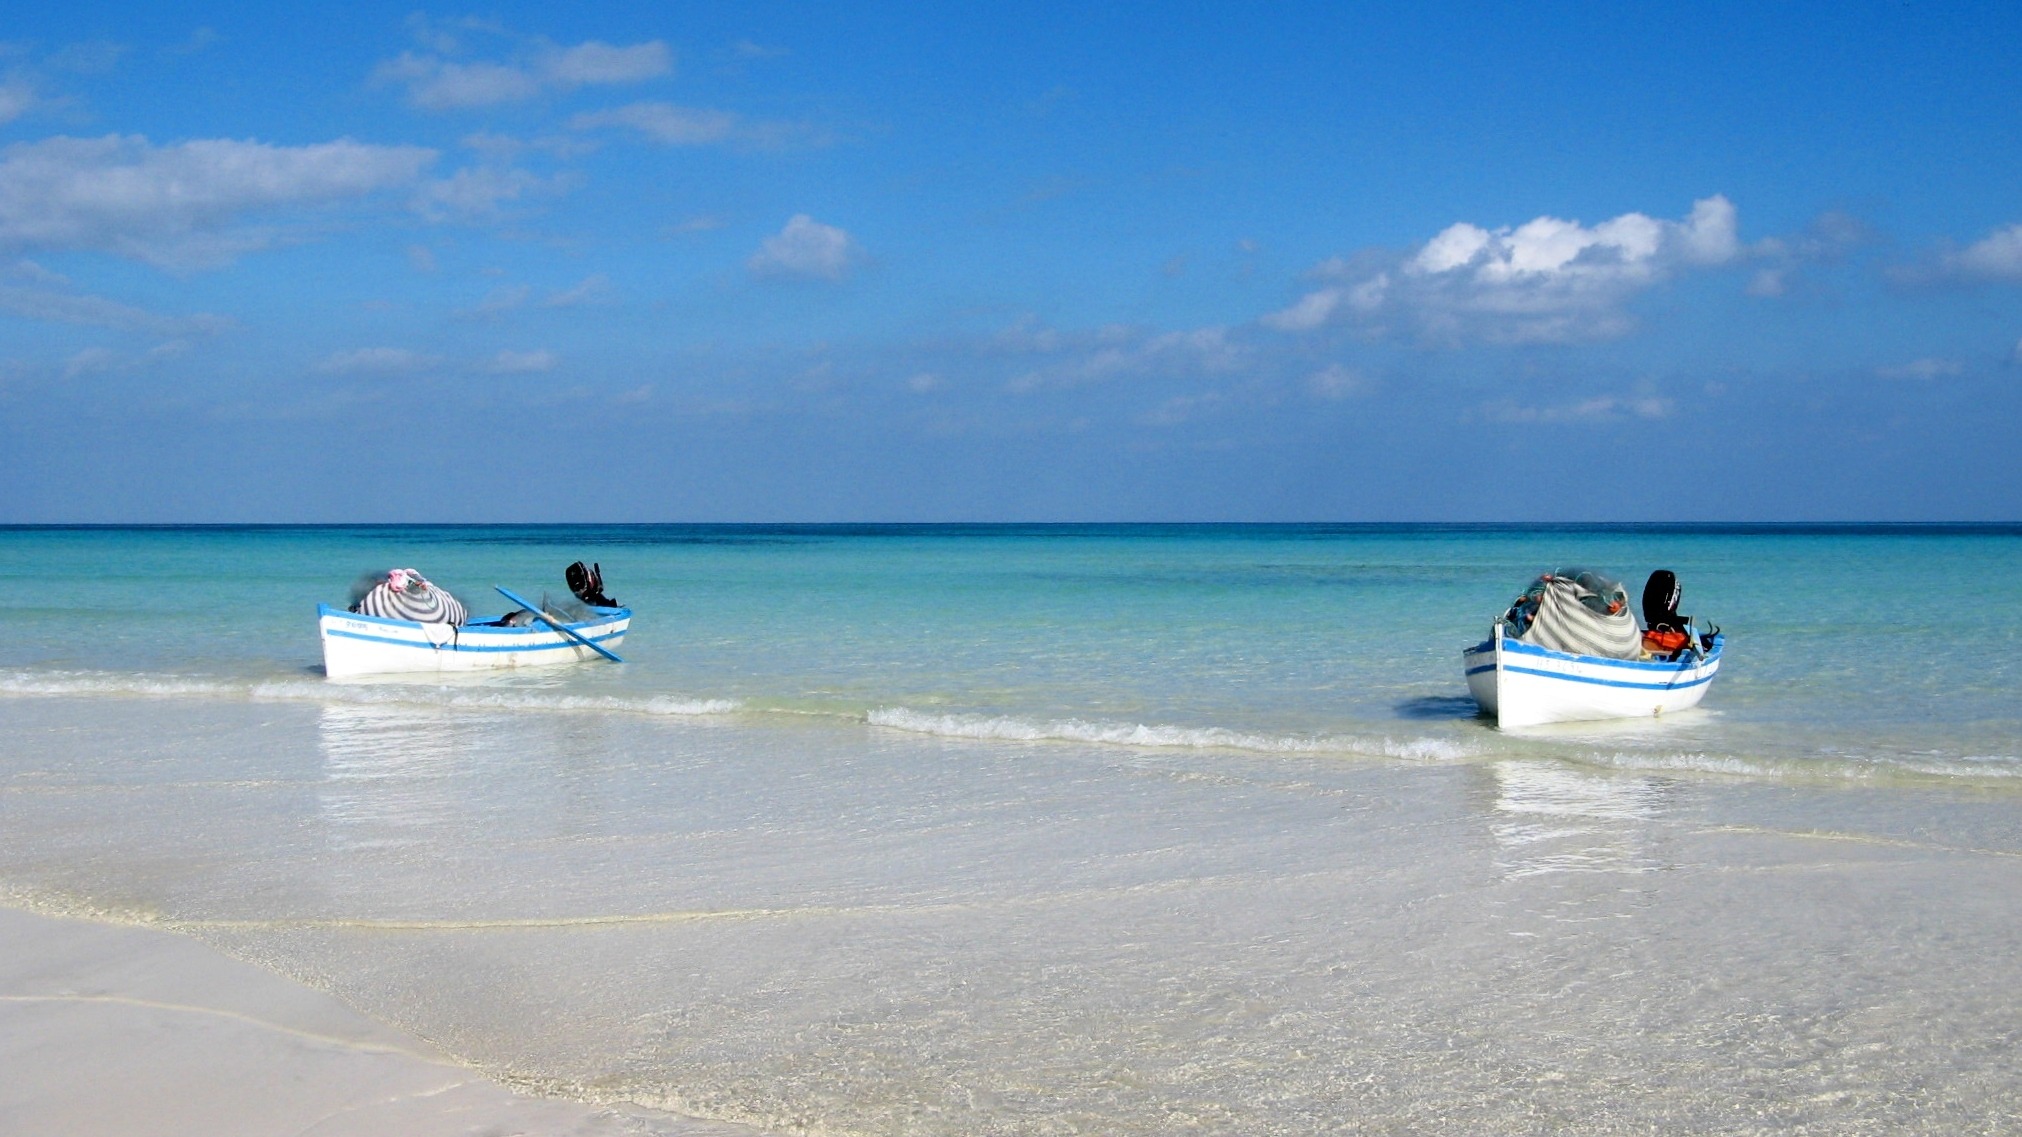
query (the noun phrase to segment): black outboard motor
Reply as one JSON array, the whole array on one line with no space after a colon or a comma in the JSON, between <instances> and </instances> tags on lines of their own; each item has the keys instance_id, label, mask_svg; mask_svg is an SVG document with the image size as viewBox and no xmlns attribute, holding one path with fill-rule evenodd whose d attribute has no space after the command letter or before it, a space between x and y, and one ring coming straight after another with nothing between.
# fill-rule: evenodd
<instances>
[{"instance_id":1,"label":"black outboard motor","mask_svg":"<svg viewBox=\"0 0 2022 1137\"><path fill-rule=\"evenodd\" d=\"M618 602L604 595L600 564L594 563L587 568L579 561L569 565L565 571L565 580L572 593L584 603L596 607L613 608L622 607Z\"/></svg>"},{"instance_id":2,"label":"black outboard motor","mask_svg":"<svg viewBox=\"0 0 2022 1137\"><path fill-rule=\"evenodd\" d=\"M1679 614L1678 607L1681 597L1681 590L1674 573L1669 570L1656 570L1650 575L1643 593L1642 603L1646 630L1684 632L1691 617Z\"/></svg>"}]
</instances>

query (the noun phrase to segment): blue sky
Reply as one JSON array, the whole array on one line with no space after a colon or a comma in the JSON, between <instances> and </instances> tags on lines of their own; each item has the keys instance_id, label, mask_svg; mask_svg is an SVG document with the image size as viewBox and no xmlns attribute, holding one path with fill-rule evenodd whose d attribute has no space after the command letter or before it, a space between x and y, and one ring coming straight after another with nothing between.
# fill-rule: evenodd
<instances>
[{"instance_id":1,"label":"blue sky","mask_svg":"<svg viewBox=\"0 0 2022 1137\"><path fill-rule=\"evenodd\" d=\"M209 5L84 5L0 17L0 522L696 520L2009 520L2022 517L2022 11L2013 5L1478 6L1008 5L956 13L925 5L492 6L477 12L353 4L343 17Z\"/></svg>"}]
</instances>

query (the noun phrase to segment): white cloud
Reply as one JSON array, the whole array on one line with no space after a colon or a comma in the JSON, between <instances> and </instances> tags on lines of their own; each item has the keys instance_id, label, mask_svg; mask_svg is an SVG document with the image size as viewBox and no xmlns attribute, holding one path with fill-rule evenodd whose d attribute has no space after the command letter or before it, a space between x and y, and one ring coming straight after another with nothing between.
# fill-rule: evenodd
<instances>
[{"instance_id":1,"label":"white cloud","mask_svg":"<svg viewBox=\"0 0 2022 1137\"><path fill-rule=\"evenodd\" d=\"M1261 319L1266 326L1289 332L1308 331L1347 316L1373 325L1395 317L1430 339L1511 342L1564 342L1622 334L1632 323L1623 306L1629 298L1685 268L1724 264L1740 254L1734 206L1716 195L1696 202L1686 219L1670 222L1631 212L1592 226L1543 215L1519 226L1490 230L1462 221L1438 233L1413 254L1386 268L1355 271L1339 259L1322 264L1315 275L1342 278Z\"/></svg>"},{"instance_id":2,"label":"white cloud","mask_svg":"<svg viewBox=\"0 0 2022 1137\"><path fill-rule=\"evenodd\" d=\"M368 145L348 140L294 147L225 139L199 140L157 147L138 135L86 139L61 136L0 149L0 248L99 249L169 267L213 266L282 239L278 230L245 225L246 216L283 207L331 204L414 183L437 153L422 147Z\"/></svg>"},{"instance_id":3,"label":"white cloud","mask_svg":"<svg viewBox=\"0 0 2022 1137\"><path fill-rule=\"evenodd\" d=\"M913 375L906 380L906 385L909 390L918 394L926 394L941 388L945 386L945 380L931 372L920 372Z\"/></svg>"},{"instance_id":4,"label":"white cloud","mask_svg":"<svg viewBox=\"0 0 2022 1137\"><path fill-rule=\"evenodd\" d=\"M672 55L664 42L656 40L628 46L616 46L592 40L569 48L534 40L531 47L504 61L458 61L435 54L405 53L380 65L374 72L375 81L406 86L408 102L419 108L434 111L465 109L527 100L548 92L570 90L582 86L633 83L671 74ZM453 50L458 45L453 41L437 41L438 48Z\"/></svg>"},{"instance_id":5,"label":"white cloud","mask_svg":"<svg viewBox=\"0 0 2022 1137\"><path fill-rule=\"evenodd\" d=\"M1880 378L1894 380L1917 380L1928 381L1962 374L1966 368L1961 361L1947 358L1928 357L1917 359L1900 365L1877 367L1874 372Z\"/></svg>"},{"instance_id":6,"label":"white cloud","mask_svg":"<svg viewBox=\"0 0 2022 1137\"><path fill-rule=\"evenodd\" d=\"M524 373L545 372L553 369L559 360L553 352L545 350L525 351L501 350L488 361L485 369L494 373Z\"/></svg>"},{"instance_id":7,"label":"white cloud","mask_svg":"<svg viewBox=\"0 0 2022 1137\"><path fill-rule=\"evenodd\" d=\"M750 271L760 277L783 277L839 281L862 257L860 246L843 229L816 222L808 214L798 214L790 219L780 233L765 239L746 263Z\"/></svg>"},{"instance_id":8,"label":"white cloud","mask_svg":"<svg viewBox=\"0 0 2022 1137\"><path fill-rule=\"evenodd\" d=\"M314 370L326 374L368 374L387 375L413 373L441 363L440 357L402 348L372 347L334 353L315 365Z\"/></svg>"},{"instance_id":9,"label":"white cloud","mask_svg":"<svg viewBox=\"0 0 2022 1137\"><path fill-rule=\"evenodd\" d=\"M1327 288L1308 293L1288 308L1265 316L1262 320L1266 325L1284 331L1307 331L1321 326L1330 319L1346 297L1345 289Z\"/></svg>"}]
</instances>

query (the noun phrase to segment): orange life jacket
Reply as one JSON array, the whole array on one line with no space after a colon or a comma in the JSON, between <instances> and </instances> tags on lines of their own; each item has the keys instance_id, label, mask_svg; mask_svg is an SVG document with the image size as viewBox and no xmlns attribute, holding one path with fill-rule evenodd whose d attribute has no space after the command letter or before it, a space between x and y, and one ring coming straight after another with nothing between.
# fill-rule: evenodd
<instances>
[{"instance_id":1,"label":"orange life jacket","mask_svg":"<svg viewBox=\"0 0 2022 1137\"><path fill-rule=\"evenodd\" d=\"M1686 647L1690 641L1688 634L1682 631L1668 630L1650 630L1643 633L1644 648L1654 654L1668 654Z\"/></svg>"}]
</instances>

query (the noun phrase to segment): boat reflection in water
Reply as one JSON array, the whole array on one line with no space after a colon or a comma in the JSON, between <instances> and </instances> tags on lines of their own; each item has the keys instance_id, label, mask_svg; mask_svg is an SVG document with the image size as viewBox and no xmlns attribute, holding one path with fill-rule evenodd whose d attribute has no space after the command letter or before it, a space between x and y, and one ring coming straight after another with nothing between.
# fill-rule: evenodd
<instances>
[{"instance_id":1,"label":"boat reflection in water","mask_svg":"<svg viewBox=\"0 0 2022 1137\"><path fill-rule=\"evenodd\" d=\"M1554 873L1647 873L1670 867L1671 859L1662 850L1662 824L1675 788L1667 779L1585 770L1561 761L1512 759L1494 762L1487 767L1495 782L1491 830L1498 848L1498 868L1505 878Z\"/></svg>"}]
</instances>

